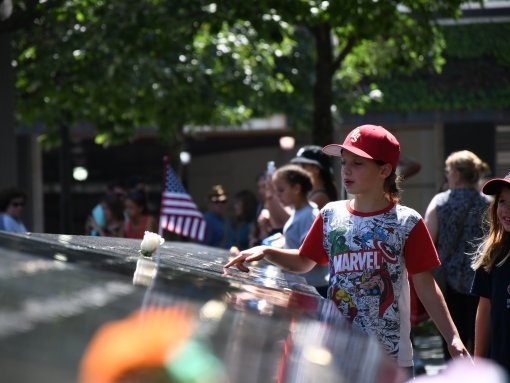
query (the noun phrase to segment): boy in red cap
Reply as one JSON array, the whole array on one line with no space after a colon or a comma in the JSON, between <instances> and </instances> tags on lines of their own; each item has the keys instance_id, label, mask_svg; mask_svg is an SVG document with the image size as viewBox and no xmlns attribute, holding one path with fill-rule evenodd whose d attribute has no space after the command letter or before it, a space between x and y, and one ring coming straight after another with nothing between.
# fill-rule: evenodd
<instances>
[{"instance_id":1,"label":"boy in red cap","mask_svg":"<svg viewBox=\"0 0 510 383\"><path fill-rule=\"evenodd\" d=\"M330 276L328 298L334 301L341 313L352 322L352 326L366 333L376 336L386 351L403 367L413 366L412 345L410 339L410 297L408 275L412 277L418 295L448 344L451 356L469 356L452 321L442 295L430 271L440 264L433 242L422 218L415 210L398 204L399 198L396 170L400 154L400 145L396 138L382 126L364 125L351 131L342 144L329 144L322 150L327 154L341 157L343 184L352 199L327 203L321 211L300 248L289 250L260 246L242 252L224 267L235 265L242 271L250 271L244 264L264 258L287 270L300 273L307 272L317 264L329 264Z\"/></svg>"}]
</instances>

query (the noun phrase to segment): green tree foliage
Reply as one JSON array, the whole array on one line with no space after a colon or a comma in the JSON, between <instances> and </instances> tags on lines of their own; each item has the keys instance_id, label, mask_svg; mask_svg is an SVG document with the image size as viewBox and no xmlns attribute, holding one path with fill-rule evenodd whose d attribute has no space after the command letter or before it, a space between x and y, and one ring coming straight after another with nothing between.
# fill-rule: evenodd
<instances>
[{"instance_id":1,"label":"green tree foliage","mask_svg":"<svg viewBox=\"0 0 510 383\"><path fill-rule=\"evenodd\" d=\"M253 109L248 107L261 92L277 91L288 86L285 78L273 77L275 50L285 52L284 45L289 45L288 41L271 42L260 39L249 21L226 24L227 15L219 15L216 8L199 1L176 2L164 1L66 1L35 19L31 30L19 29L15 41L18 59L16 60L19 120L26 124L42 121L49 129L47 137L53 143L61 124L72 126L79 122L89 122L97 127L97 143L105 144L121 142L133 136L137 127L158 127L163 137L177 138L185 124L223 124L234 123L251 116Z\"/></svg>"},{"instance_id":2,"label":"green tree foliage","mask_svg":"<svg viewBox=\"0 0 510 383\"><path fill-rule=\"evenodd\" d=\"M232 124L252 116L285 111L297 128L312 129L312 139L319 144L329 142L333 132L332 105L337 104L361 113L370 101L368 93L376 84L361 85L367 76L377 77L396 69L408 71L426 67L438 70L443 62L441 56L445 41L433 21L438 15L458 16L461 0L353 1L269 0L251 1L226 0L216 3L194 0L179 2L167 0L76 0L39 2L26 0L14 2L15 10L9 21L0 23L0 32L8 30L16 31L14 39L18 122L30 125L39 121L48 128L47 140L54 143L60 125L74 126L78 123L90 123L97 127L97 143L111 144L132 138L137 127L157 127L164 138L178 139L186 124Z\"/></svg>"},{"instance_id":3,"label":"green tree foliage","mask_svg":"<svg viewBox=\"0 0 510 383\"><path fill-rule=\"evenodd\" d=\"M370 91L377 88L376 84L364 85L363 78L379 78L392 71L412 72L417 69L427 67L438 71L443 63L441 52L444 46L444 41L435 21L438 16L457 17L460 13L460 1L435 1L431 0L415 1L382 1L360 0L331 2L325 1L298 1L286 6L277 1L271 2L270 6L290 24L304 29L311 39L314 49L312 56L314 70L310 92L313 96L312 117L312 138L315 143L325 144L331 141L333 129L332 112L337 105L343 108L348 107L351 112L363 113L366 106L371 102Z\"/></svg>"}]
</instances>

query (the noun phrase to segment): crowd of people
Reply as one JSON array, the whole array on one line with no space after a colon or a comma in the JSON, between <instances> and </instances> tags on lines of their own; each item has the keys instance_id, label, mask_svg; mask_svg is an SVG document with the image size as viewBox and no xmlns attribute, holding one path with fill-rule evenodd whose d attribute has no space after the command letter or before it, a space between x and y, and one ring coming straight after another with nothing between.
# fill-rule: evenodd
<instances>
[{"instance_id":1,"label":"crowd of people","mask_svg":"<svg viewBox=\"0 0 510 383\"><path fill-rule=\"evenodd\" d=\"M137 176L132 176L124 183L118 182L114 182L108 185L106 193L101 197L99 203L91 209L91 214L86 218L85 229L85 234L95 236L123 237L137 239L142 239L146 231L156 232L158 227L157 218L157 213L154 208L150 206L147 187L141 178Z\"/></svg>"},{"instance_id":2,"label":"crowd of people","mask_svg":"<svg viewBox=\"0 0 510 383\"><path fill-rule=\"evenodd\" d=\"M242 271L249 272L248 263L264 259L290 272L303 274L309 285L314 286L320 295L331 300L356 329L376 337L398 364L412 373L413 349L410 337L412 306L421 304L442 335L445 358L490 359L510 372L510 173L504 178L486 178L491 173L488 165L472 152L463 150L451 153L445 161L445 186L432 198L423 218L417 211L400 203L400 181L419 171L420 165L400 156L400 144L395 136L381 126L363 125L352 130L341 144L335 143L323 147L308 145L299 149L291 162L274 169L274 163L256 178L258 196L250 190L241 190L233 195L232 201L222 185L214 185L209 193L207 211L203 214L208 226L203 244L230 250L232 257L225 265L226 269L235 266ZM92 235L143 238L144 231L158 231L157 217L147 204L147 194L142 181L126 189L113 184L86 220L86 233ZM28 196L17 188L0 192L0 230L22 232L27 231L19 217ZM333 178L332 163L333 158L340 158L342 186L348 196L341 200ZM227 216L229 202L233 202L233 218Z\"/></svg>"}]
</instances>

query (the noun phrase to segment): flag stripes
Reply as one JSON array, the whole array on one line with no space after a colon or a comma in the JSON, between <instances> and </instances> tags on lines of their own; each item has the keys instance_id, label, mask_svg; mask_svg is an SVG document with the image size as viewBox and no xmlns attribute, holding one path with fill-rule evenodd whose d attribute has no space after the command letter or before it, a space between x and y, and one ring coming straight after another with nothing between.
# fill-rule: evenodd
<instances>
[{"instance_id":1,"label":"flag stripes","mask_svg":"<svg viewBox=\"0 0 510 383\"><path fill-rule=\"evenodd\" d=\"M205 237L206 225L202 214L190 196L180 182L168 163L165 164L164 190L162 196L160 215L160 227L170 232L196 240L203 241Z\"/></svg>"}]
</instances>

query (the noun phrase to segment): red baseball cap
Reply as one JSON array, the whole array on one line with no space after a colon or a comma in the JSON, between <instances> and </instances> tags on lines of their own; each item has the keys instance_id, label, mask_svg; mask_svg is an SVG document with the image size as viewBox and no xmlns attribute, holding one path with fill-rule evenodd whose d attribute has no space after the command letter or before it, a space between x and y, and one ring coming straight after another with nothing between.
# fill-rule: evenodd
<instances>
[{"instance_id":1,"label":"red baseball cap","mask_svg":"<svg viewBox=\"0 0 510 383\"><path fill-rule=\"evenodd\" d=\"M483 184L482 188L482 192L487 195L495 195L499 193L500 189L504 186L510 187L510 173L509 173L503 178L494 178L487 181Z\"/></svg>"},{"instance_id":2,"label":"red baseball cap","mask_svg":"<svg viewBox=\"0 0 510 383\"><path fill-rule=\"evenodd\" d=\"M322 150L327 154L335 156L340 156L343 149L361 157L376 160L382 161L391 165L394 171L397 167L400 155L400 145L397 139L391 133L381 126L371 125L368 124L357 127L348 134L342 145L338 144L332 144L325 146Z\"/></svg>"}]
</instances>

